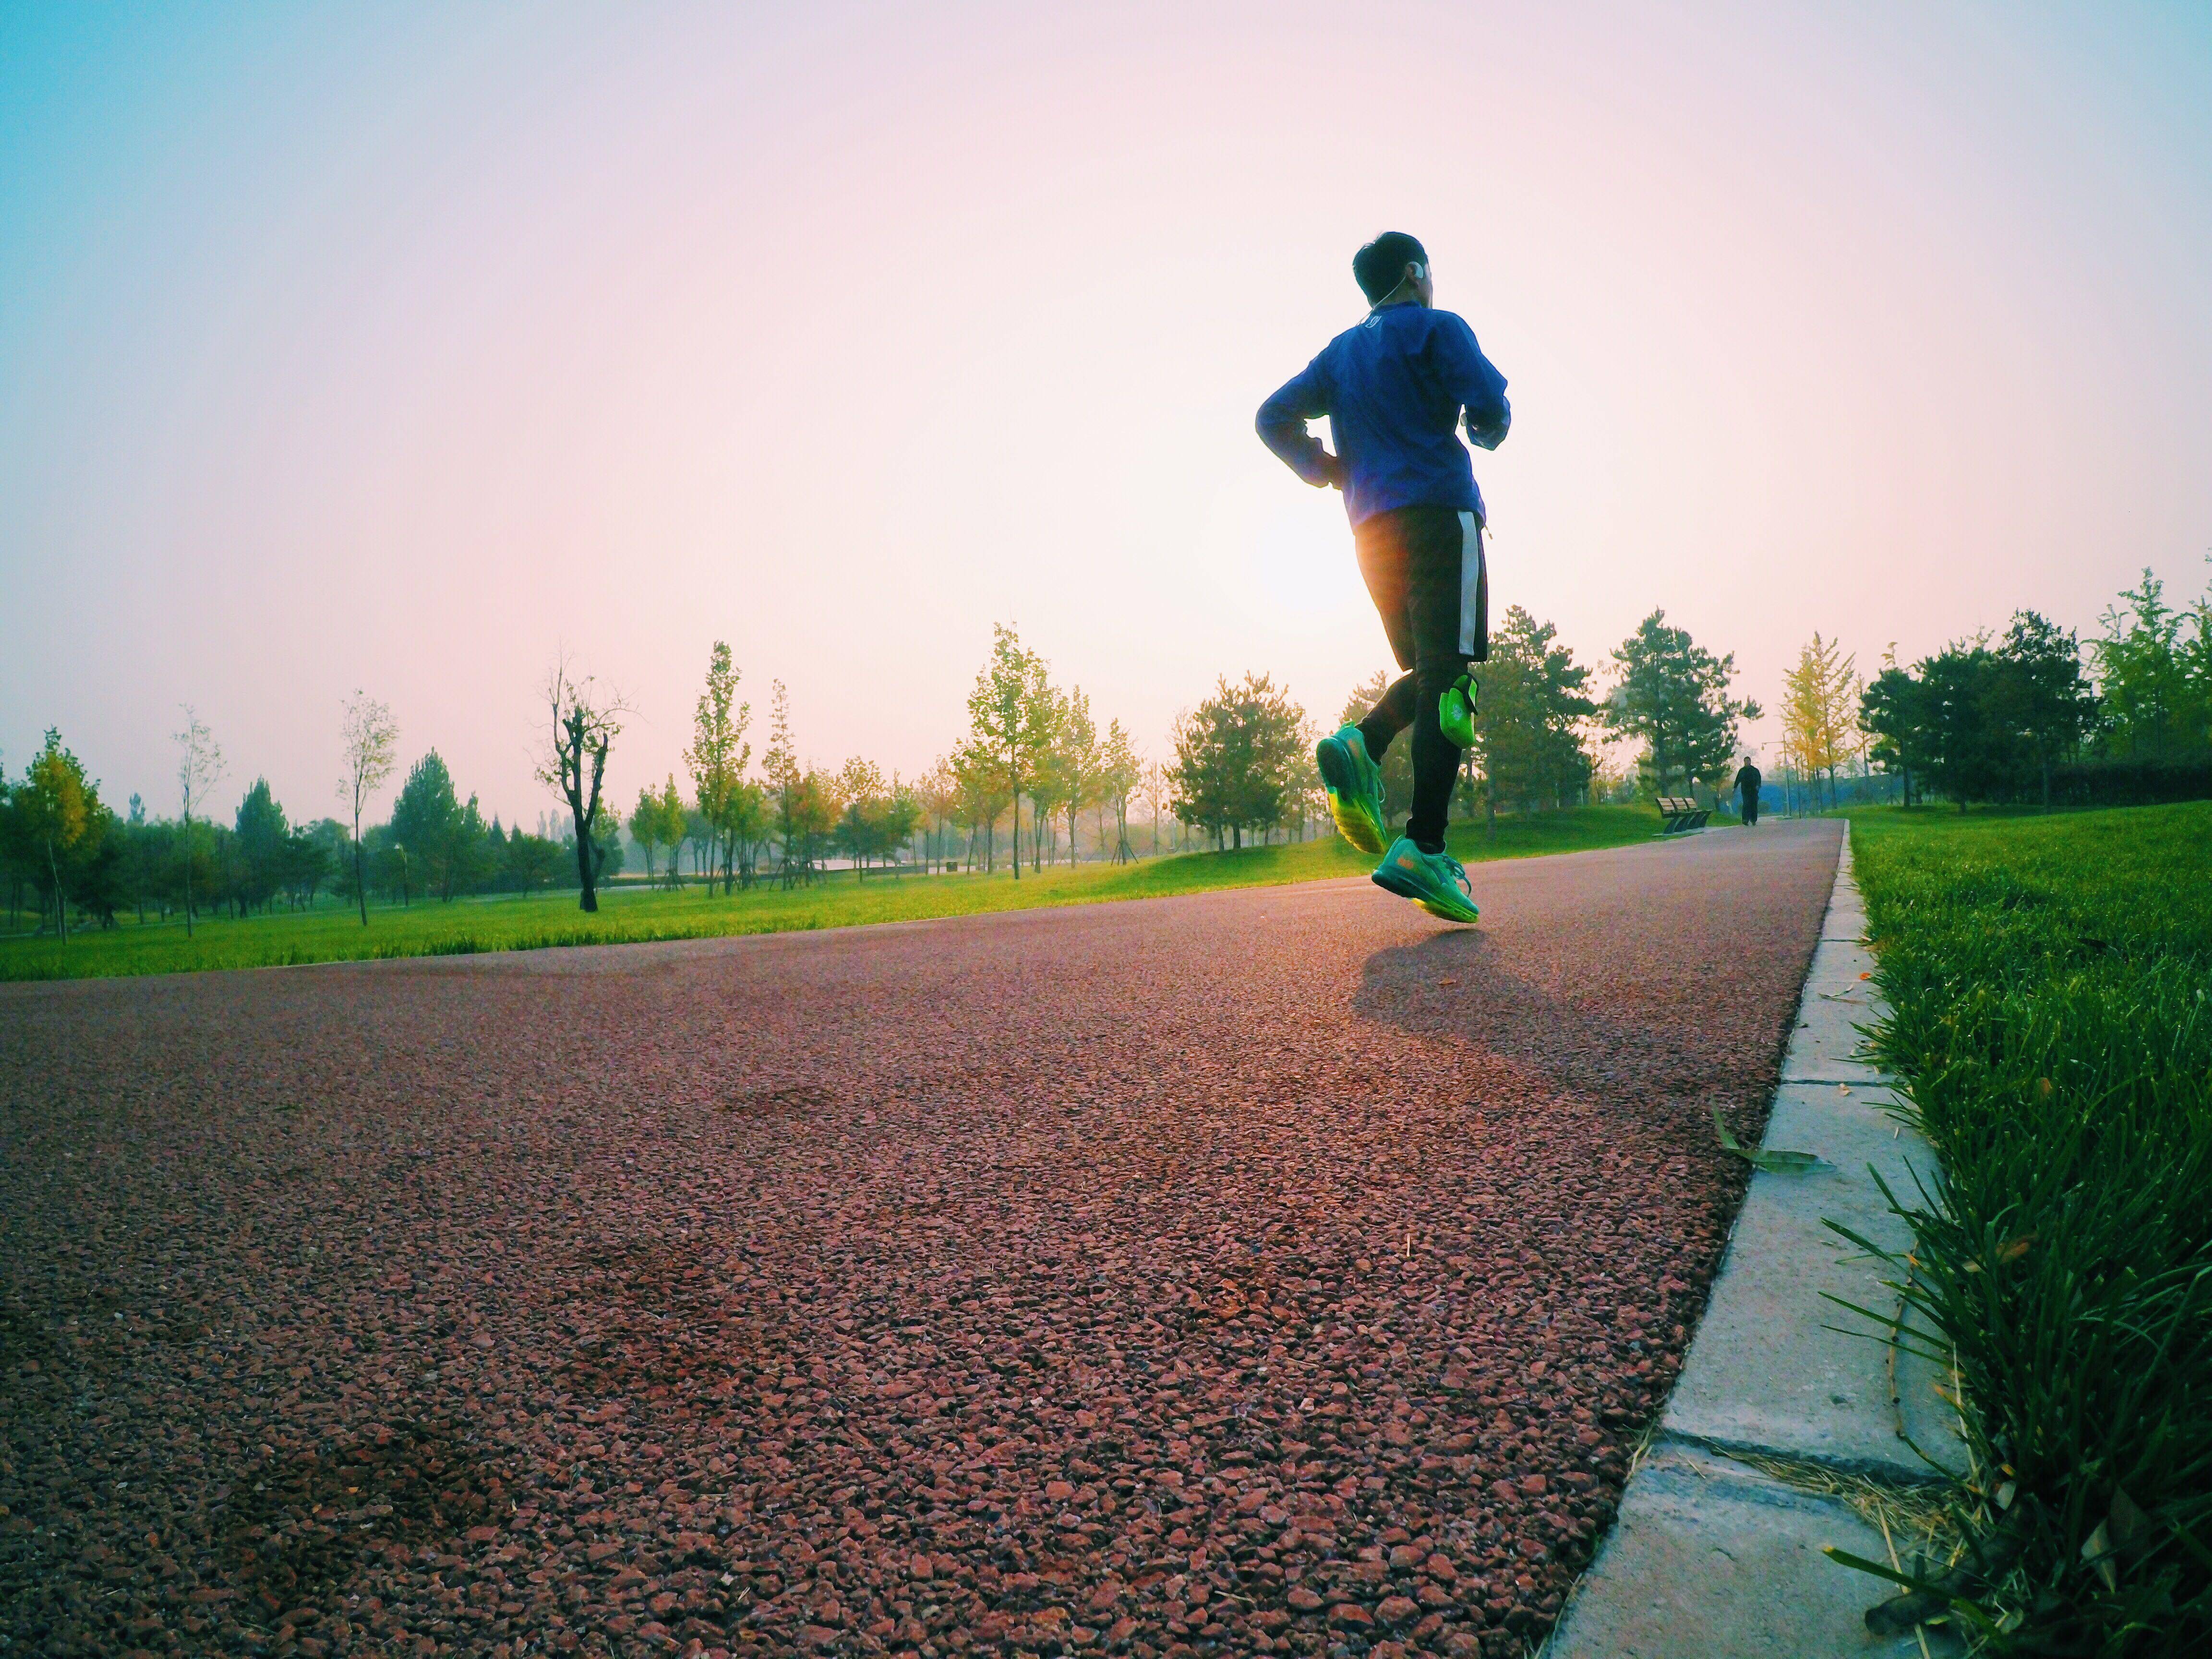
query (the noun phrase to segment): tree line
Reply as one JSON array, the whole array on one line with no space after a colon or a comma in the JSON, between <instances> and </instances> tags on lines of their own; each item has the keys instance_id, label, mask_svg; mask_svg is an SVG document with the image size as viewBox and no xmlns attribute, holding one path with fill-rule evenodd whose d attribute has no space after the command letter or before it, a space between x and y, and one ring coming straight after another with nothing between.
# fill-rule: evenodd
<instances>
[{"instance_id":1,"label":"tree line","mask_svg":"<svg viewBox=\"0 0 2212 1659\"><path fill-rule=\"evenodd\" d=\"M1906 665L1890 649L1870 682L1837 643L1815 634L1785 678L1782 708L1784 760L1817 788L1825 781L1832 805L1838 777L1869 768L1897 778L1907 803L1937 796L1964 808L1972 802L2112 806L2212 797L2212 592L2184 607L2168 601L2164 583L2147 568L2136 586L2124 591L2100 617L2100 634L2086 641L2032 609L2015 611L2001 634L1983 630Z\"/></svg>"},{"instance_id":2,"label":"tree line","mask_svg":"<svg viewBox=\"0 0 2212 1659\"><path fill-rule=\"evenodd\" d=\"M621 696L558 662L546 678L538 777L564 804L531 830L487 817L434 747L413 760L380 823L374 810L398 771L399 732L386 706L357 691L342 711L338 816L295 823L258 777L226 824L205 811L206 796L228 774L221 747L190 708L179 732L176 817L151 817L138 796L118 815L55 732L19 780L0 769L0 845L13 912L31 897L46 927L66 936L70 912L106 925L126 909L161 921L309 907L325 893L353 905L367 926L371 896L394 906L568 887L592 910L601 884L623 868L625 829L653 886L694 881L714 894L819 882L840 858L860 881L880 871L1012 868L1015 878L1085 856L1123 862L1149 854L1317 833L1328 817L1310 757L1321 729L1268 674L1220 678L1212 693L1176 720L1165 756L1147 759L1118 717L1100 722L1080 685L1059 686L1043 659L1001 623L967 700L968 732L918 778L906 779L860 756L829 767L801 756L785 684L772 680L766 742L756 762L751 709L727 642L713 644L683 757L685 773L642 786L625 813L607 781L628 711ZM1468 765L1463 811L1485 813L1571 805L1587 798L1601 737L1638 738L1651 787L1719 776L1749 704L1729 696L1734 659L1711 653L1656 611L1613 655L1619 684L1603 703L1589 696L1593 672L1558 641L1553 626L1511 609L1476 675L1482 717ZM1397 808L1410 797L1402 742L1387 757L1383 776ZM1382 675L1352 693L1342 718L1358 719L1388 684Z\"/></svg>"},{"instance_id":3,"label":"tree line","mask_svg":"<svg viewBox=\"0 0 2212 1659\"><path fill-rule=\"evenodd\" d=\"M310 907L325 893L354 904L367 926L371 896L396 905L568 887L595 909L599 884L623 868L625 827L653 885L693 880L716 892L819 882L840 857L854 873L1027 866L1146 854L1313 833L1327 818L1310 757L1321 729L1268 674L1226 678L1175 724L1165 756L1148 760L1118 718L1100 726L1081 687L1055 685L1046 661L1001 624L968 698L969 732L918 778L904 779L859 756L830 768L801 757L785 685L773 680L766 745L756 766L738 671L726 642L714 643L683 757L686 774L641 787L626 815L614 805L606 776L626 709L620 698L557 664L544 685L547 727L537 775L565 804L530 830L486 818L434 747L413 761L382 823L371 811L397 769L398 732L386 706L356 692L343 711L339 796L345 816L295 821L258 777L226 824L204 809L228 767L213 735L188 706L178 732L178 814L155 817L137 793L118 812L55 730L17 778L0 768L0 863L11 918L34 908L41 929L66 936L73 917L111 926L120 913L169 921ZM1898 777L1907 799L2115 805L2212 796L2212 593L2178 606L2148 568L2085 641L2033 611L1905 665L1890 652L1870 681L1835 641L1816 634L1783 678L1783 763L1816 785L1870 769ZM1553 627L1510 607L1474 674L1480 714L1458 799L1463 817L1565 806L1590 798L1603 741L1633 743L1639 793L1725 793L1756 702L1735 696L1733 653L1715 653L1656 610L1609 654L1604 692ZM1390 811L1410 801L1409 744L1400 742L1382 762ZM1388 687L1379 673L1349 694L1338 718L1357 721Z\"/></svg>"},{"instance_id":4,"label":"tree line","mask_svg":"<svg viewBox=\"0 0 2212 1659\"><path fill-rule=\"evenodd\" d=\"M561 885L574 848L572 830L541 822L538 834L483 819L475 797L459 800L447 763L432 750L410 769L389 822L368 827L357 840L336 817L295 824L264 777L254 780L228 824L196 812L170 819L152 818L135 793L119 814L100 799L100 787L54 730L21 778L0 787L0 863L4 864L10 915L34 908L44 927L66 935L70 910L100 926L133 911L140 921L182 921L310 908L324 895L364 904L370 895L398 905L494 891L527 892ZM53 901L59 891L69 902L58 913ZM606 854L619 863L621 848L611 845Z\"/></svg>"},{"instance_id":5,"label":"tree line","mask_svg":"<svg viewBox=\"0 0 2212 1659\"><path fill-rule=\"evenodd\" d=\"M1063 696L1051 686L1048 666L1003 625L969 700L970 738L938 769L954 820L969 824L989 861L998 818L1009 814L1018 849L1024 800L1030 802L1032 870L1055 812L1066 814L1073 857L1075 813L1093 804L1115 816L1114 857L1129 856L1127 819L1133 797L1167 812L1220 848L1242 848L1248 836L1303 836L1326 818L1311 750L1322 732L1286 690L1260 672L1218 681L1212 693L1176 722L1169 760L1148 765L1114 722L1102 744L1079 690ZM1639 770L1650 790L1726 780L1743 718L1758 718L1759 705L1731 696L1734 655L1715 655L1656 611L1612 654L1617 684L1602 704L1589 695L1595 671L1558 639L1556 627L1513 606L1490 641L1489 659L1472 669L1480 714L1461 794L1468 814L1563 807L1587 800L1597 769L1596 746L1607 737L1639 744ZM1402 811L1411 803L1410 744L1401 740L1384 754L1382 769L1389 811ZM1389 675L1378 673L1346 698L1339 722L1360 720L1389 688Z\"/></svg>"}]
</instances>

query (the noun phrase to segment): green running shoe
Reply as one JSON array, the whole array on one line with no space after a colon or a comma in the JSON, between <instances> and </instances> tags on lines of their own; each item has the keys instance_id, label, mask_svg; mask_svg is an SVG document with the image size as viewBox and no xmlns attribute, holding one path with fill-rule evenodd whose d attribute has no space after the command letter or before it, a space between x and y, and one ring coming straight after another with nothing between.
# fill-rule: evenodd
<instances>
[{"instance_id":1,"label":"green running shoe","mask_svg":"<svg viewBox=\"0 0 2212 1659\"><path fill-rule=\"evenodd\" d=\"M1332 817L1340 833L1354 847L1368 854L1380 854L1390 839L1383 824L1381 773L1377 765L1369 757L1361 732L1356 725L1346 725L1316 745L1317 765L1328 796Z\"/></svg>"},{"instance_id":2,"label":"green running shoe","mask_svg":"<svg viewBox=\"0 0 2212 1659\"><path fill-rule=\"evenodd\" d=\"M1376 884L1413 902L1434 915L1455 923L1474 924L1480 914L1472 897L1471 887L1463 866L1447 854L1429 854L1402 836L1395 842L1371 878Z\"/></svg>"}]
</instances>

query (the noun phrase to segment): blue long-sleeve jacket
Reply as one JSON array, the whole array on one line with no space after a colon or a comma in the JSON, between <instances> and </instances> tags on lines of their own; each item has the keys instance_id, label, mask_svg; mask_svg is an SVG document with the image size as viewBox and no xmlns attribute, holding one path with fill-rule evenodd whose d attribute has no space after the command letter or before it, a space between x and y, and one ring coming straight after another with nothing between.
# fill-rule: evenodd
<instances>
[{"instance_id":1,"label":"blue long-sleeve jacket","mask_svg":"<svg viewBox=\"0 0 2212 1659\"><path fill-rule=\"evenodd\" d=\"M1311 485L1341 483L1350 520L1355 526L1378 513L1406 506L1436 505L1485 514L1469 456L1455 431L1462 410L1468 414L1470 435L1485 449L1495 449L1510 426L1505 379L1484 356L1468 325L1454 313L1412 303L1383 307L1330 342L1304 370L1263 403L1255 422L1262 442ZM1309 420L1328 416L1336 451L1334 460L1306 428Z\"/></svg>"}]
</instances>

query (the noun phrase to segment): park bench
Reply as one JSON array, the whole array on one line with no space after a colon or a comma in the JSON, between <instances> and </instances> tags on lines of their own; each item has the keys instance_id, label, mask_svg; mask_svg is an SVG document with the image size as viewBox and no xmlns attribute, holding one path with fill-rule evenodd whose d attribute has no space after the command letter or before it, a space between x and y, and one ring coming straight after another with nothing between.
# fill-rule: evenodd
<instances>
[{"instance_id":1,"label":"park bench","mask_svg":"<svg viewBox=\"0 0 2212 1659\"><path fill-rule=\"evenodd\" d=\"M1701 829L1705 826L1710 815L1710 809L1700 806L1693 798L1659 797L1655 803L1662 820L1662 835L1681 834Z\"/></svg>"}]
</instances>

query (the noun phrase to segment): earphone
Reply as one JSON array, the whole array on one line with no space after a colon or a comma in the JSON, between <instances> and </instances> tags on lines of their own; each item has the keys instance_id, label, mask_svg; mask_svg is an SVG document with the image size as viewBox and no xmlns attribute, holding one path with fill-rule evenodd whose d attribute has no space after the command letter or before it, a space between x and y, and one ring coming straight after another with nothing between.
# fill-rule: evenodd
<instances>
[{"instance_id":1,"label":"earphone","mask_svg":"<svg viewBox=\"0 0 2212 1659\"><path fill-rule=\"evenodd\" d=\"M1389 290L1393 295L1407 283L1416 283L1419 281L1426 281L1429 275L1429 262L1422 258L1407 258L1405 262L1405 276L1398 279L1398 287ZM1370 311L1382 304L1382 299L1389 299L1389 294L1369 304Z\"/></svg>"},{"instance_id":2,"label":"earphone","mask_svg":"<svg viewBox=\"0 0 2212 1659\"><path fill-rule=\"evenodd\" d=\"M1425 279L1427 276L1425 263L1422 261L1407 261L1406 268L1406 273L1396 288L1392 290L1393 295L1403 289L1407 282L1417 282ZM1383 301L1378 300L1372 302L1370 309L1382 306ZM1386 295L1385 299L1391 297Z\"/></svg>"}]
</instances>

